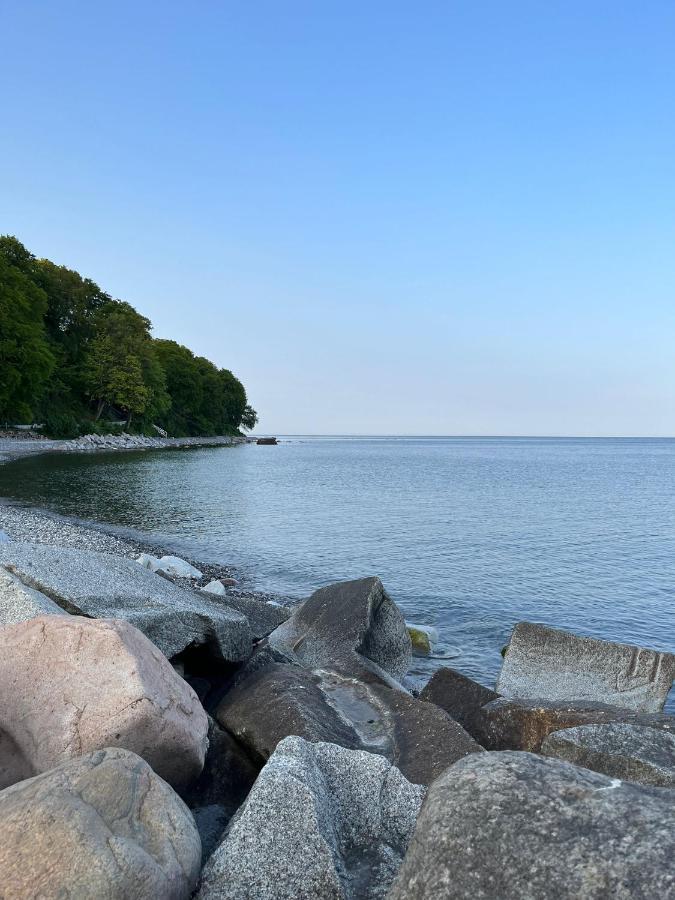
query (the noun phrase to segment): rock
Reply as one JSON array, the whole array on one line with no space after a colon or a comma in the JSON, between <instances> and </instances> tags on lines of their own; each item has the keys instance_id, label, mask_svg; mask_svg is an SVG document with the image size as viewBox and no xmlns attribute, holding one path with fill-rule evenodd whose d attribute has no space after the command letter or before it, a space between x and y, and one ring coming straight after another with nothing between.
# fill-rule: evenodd
<instances>
[{"instance_id":1,"label":"rock","mask_svg":"<svg viewBox=\"0 0 675 900\"><path fill-rule=\"evenodd\" d=\"M373 677L367 682L344 674L326 670L309 671L294 665L268 662L250 673L230 689L216 709L215 718L262 763L271 755L280 741L290 735L300 736L309 741L328 741L350 749L360 749L379 754L396 764L405 776L414 783L428 784L459 757L483 750L456 722L434 705L417 700L401 689L394 689Z\"/></svg>"},{"instance_id":2,"label":"rock","mask_svg":"<svg viewBox=\"0 0 675 900\"><path fill-rule=\"evenodd\" d=\"M249 796L205 868L199 900L241 900L246 897L262 900L310 900L378 900L385 897L407 848L425 790L410 783L382 757L360 751L347 750L329 743L311 744L297 737L290 737L281 742L259 776Z\"/></svg>"},{"instance_id":3,"label":"rock","mask_svg":"<svg viewBox=\"0 0 675 900\"><path fill-rule=\"evenodd\" d=\"M550 900L648 900L675 896L675 795L670 791L626 783L558 761L524 753L477 753L455 764L432 785L421 810L409 850L388 900L443 900L450 897L460 900Z\"/></svg>"},{"instance_id":4,"label":"rock","mask_svg":"<svg viewBox=\"0 0 675 900\"><path fill-rule=\"evenodd\" d=\"M168 555L160 558L158 567L156 571L161 571L167 575L173 577L196 579L200 579L204 576L202 572L181 558L172 555Z\"/></svg>"},{"instance_id":5,"label":"rock","mask_svg":"<svg viewBox=\"0 0 675 900\"><path fill-rule=\"evenodd\" d=\"M219 596L224 596L226 593L225 587L220 580L211 580L208 584L201 588L204 592L213 594Z\"/></svg>"},{"instance_id":6,"label":"rock","mask_svg":"<svg viewBox=\"0 0 675 900\"><path fill-rule=\"evenodd\" d=\"M558 758L612 777L648 785L675 788L675 734L648 727L619 723L600 725L585 725L552 733L544 740L541 750L543 755Z\"/></svg>"},{"instance_id":7,"label":"rock","mask_svg":"<svg viewBox=\"0 0 675 900\"><path fill-rule=\"evenodd\" d=\"M10 774L20 766L31 775L42 773L69 759L105 747L122 747L140 754L164 779L180 790L195 780L202 770L207 744L207 717L192 689L175 673L170 663L146 637L124 620L94 620L72 616L43 616L0 630L0 728L12 743L0 742L0 747L8 752L11 758L0 761L0 770Z\"/></svg>"},{"instance_id":8,"label":"rock","mask_svg":"<svg viewBox=\"0 0 675 900\"><path fill-rule=\"evenodd\" d=\"M504 660L496 689L502 696L543 700L564 701L580 700L597 702L644 712L657 712L662 709L675 677L675 655L629 645L598 640L535 624L524 622L515 626Z\"/></svg>"},{"instance_id":9,"label":"rock","mask_svg":"<svg viewBox=\"0 0 675 900\"><path fill-rule=\"evenodd\" d=\"M159 558L150 555L146 553L141 553L136 560L138 564L154 573L160 566L160 562Z\"/></svg>"},{"instance_id":10,"label":"rock","mask_svg":"<svg viewBox=\"0 0 675 900\"><path fill-rule=\"evenodd\" d=\"M103 900L188 900L200 874L200 839L188 808L166 783L138 756L122 749L106 749L90 753L0 792L0 894L13 900L49 900L99 898Z\"/></svg>"},{"instance_id":11,"label":"rock","mask_svg":"<svg viewBox=\"0 0 675 900\"><path fill-rule=\"evenodd\" d=\"M237 583L236 579L229 577L227 578L222 578L221 580L222 584L226 587L233 587L237 585Z\"/></svg>"},{"instance_id":12,"label":"rock","mask_svg":"<svg viewBox=\"0 0 675 900\"><path fill-rule=\"evenodd\" d=\"M406 626L411 639L413 656L430 656L433 644L438 640L438 635L437 630L429 626L413 625L406 622Z\"/></svg>"},{"instance_id":13,"label":"rock","mask_svg":"<svg viewBox=\"0 0 675 900\"><path fill-rule=\"evenodd\" d=\"M60 607L43 594L26 586L17 578L4 569L0 568L0 626L5 626L28 620L40 615L68 615Z\"/></svg>"},{"instance_id":14,"label":"rock","mask_svg":"<svg viewBox=\"0 0 675 900\"><path fill-rule=\"evenodd\" d=\"M379 577L371 577L329 585L317 591L297 609L287 622L270 635L269 642L274 650L283 654L291 661L310 668L328 667L356 674L371 662L394 679L400 679L407 673L411 663L411 642L402 613L385 592Z\"/></svg>"},{"instance_id":15,"label":"rock","mask_svg":"<svg viewBox=\"0 0 675 900\"><path fill-rule=\"evenodd\" d=\"M253 638L246 618L222 602L215 602L194 591L184 589L146 570L135 561L105 553L73 549L41 544L11 543L0 547L0 563L32 588L42 591L68 612L91 617L126 619L145 634L167 657L171 657L194 645L207 645L215 656L231 662L240 662L250 655Z\"/></svg>"},{"instance_id":16,"label":"rock","mask_svg":"<svg viewBox=\"0 0 675 900\"><path fill-rule=\"evenodd\" d=\"M578 701L571 703L529 700L512 700L501 698L484 705L481 710L481 743L489 750L522 750L538 752L546 736L559 730L580 725L619 722L646 726L675 733L675 717L660 714L638 713L628 709L588 702Z\"/></svg>"},{"instance_id":17,"label":"rock","mask_svg":"<svg viewBox=\"0 0 675 900\"><path fill-rule=\"evenodd\" d=\"M420 694L420 699L435 704L444 710L468 732L478 743L485 744L483 708L485 704L498 698L499 694L448 667L437 670Z\"/></svg>"},{"instance_id":18,"label":"rock","mask_svg":"<svg viewBox=\"0 0 675 900\"><path fill-rule=\"evenodd\" d=\"M259 641L268 636L291 617L293 611L285 607L265 602L260 600L230 593L227 597L227 606L245 616L249 624L253 640Z\"/></svg>"}]
</instances>

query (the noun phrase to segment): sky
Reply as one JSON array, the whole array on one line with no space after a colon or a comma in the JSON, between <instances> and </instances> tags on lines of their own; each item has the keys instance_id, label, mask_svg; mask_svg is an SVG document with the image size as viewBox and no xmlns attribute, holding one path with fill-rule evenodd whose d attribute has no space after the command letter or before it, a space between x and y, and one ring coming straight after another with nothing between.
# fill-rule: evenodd
<instances>
[{"instance_id":1,"label":"sky","mask_svg":"<svg viewBox=\"0 0 675 900\"><path fill-rule=\"evenodd\" d=\"M619 0L412 2L369 0L198 2L0 0L0 73L3 89L0 135L0 232L14 234L34 253L74 268L151 318L156 336L173 338L239 375L260 418L260 433L409 434L675 435L675 3Z\"/></svg>"}]
</instances>

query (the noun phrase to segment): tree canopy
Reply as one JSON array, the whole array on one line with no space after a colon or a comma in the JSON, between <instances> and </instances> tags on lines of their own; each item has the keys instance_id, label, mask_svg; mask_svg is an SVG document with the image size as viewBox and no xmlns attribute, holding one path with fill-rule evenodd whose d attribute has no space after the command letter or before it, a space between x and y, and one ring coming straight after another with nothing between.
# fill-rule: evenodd
<instances>
[{"instance_id":1,"label":"tree canopy","mask_svg":"<svg viewBox=\"0 0 675 900\"><path fill-rule=\"evenodd\" d=\"M13 236L1 236L0 241L0 423L44 421L52 432L86 430L104 415L142 430L156 425L175 435L236 434L240 428L253 428L258 417L247 401L245 388L233 374L174 341L153 339L150 322L126 302L114 299L81 274L45 259L37 259Z\"/></svg>"}]
</instances>

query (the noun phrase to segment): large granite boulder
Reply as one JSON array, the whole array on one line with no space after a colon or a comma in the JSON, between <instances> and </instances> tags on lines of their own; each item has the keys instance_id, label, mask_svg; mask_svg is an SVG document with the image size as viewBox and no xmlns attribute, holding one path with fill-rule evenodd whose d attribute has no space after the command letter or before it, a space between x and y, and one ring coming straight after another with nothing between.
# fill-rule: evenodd
<instances>
[{"instance_id":1,"label":"large granite boulder","mask_svg":"<svg viewBox=\"0 0 675 900\"><path fill-rule=\"evenodd\" d=\"M525 900L647 900L675 896L675 792L660 788L649 788L613 779L560 761L523 753L504 752L472 755L453 766L432 785L420 813L410 848L388 900L445 900L450 897L460 900Z\"/></svg>"},{"instance_id":2,"label":"large granite boulder","mask_svg":"<svg viewBox=\"0 0 675 900\"><path fill-rule=\"evenodd\" d=\"M68 615L65 611L43 594L23 584L21 580L4 569L0 568L0 627L26 621L41 615Z\"/></svg>"},{"instance_id":3,"label":"large granite boulder","mask_svg":"<svg viewBox=\"0 0 675 900\"><path fill-rule=\"evenodd\" d=\"M480 735L483 746L489 750L520 750L538 752L544 739L550 734L559 730L589 724L602 724L614 722L641 725L675 733L675 717L657 713L639 713L629 709L582 701L568 702L554 702L500 698L484 705L481 709Z\"/></svg>"},{"instance_id":4,"label":"large granite boulder","mask_svg":"<svg viewBox=\"0 0 675 900\"><path fill-rule=\"evenodd\" d=\"M358 679L344 673L321 669L310 671L299 666L275 662L267 662L238 682L224 697L215 712L216 719L263 763L271 755L280 741L290 735L300 736L309 741L327 741L347 748L364 750L382 755L396 764L409 781L427 785L458 758L483 750L461 726L435 705L420 701L401 689L393 688L372 674Z\"/></svg>"},{"instance_id":5,"label":"large granite boulder","mask_svg":"<svg viewBox=\"0 0 675 900\"><path fill-rule=\"evenodd\" d=\"M482 706L500 697L497 693L466 676L448 667L444 667L435 672L420 694L421 700L433 703L442 708L474 738L480 743L484 744L484 718Z\"/></svg>"},{"instance_id":6,"label":"large granite boulder","mask_svg":"<svg viewBox=\"0 0 675 900\"><path fill-rule=\"evenodd\" d=\"M648 785L675 788L675 734L653 728L616 722L602 725L586 725L555 732L548 736L542 744L541 753L547 756L558 758L612 777Z\"/></svg>"},{"instance_id":7,"label":"large granite boulder","mask_svg":"<svg viewBox=\"0 0 675 900\"><path fill-rule=\"evenodd\" d=\"M662 709L675 677L675 655L624 644L614 643L577 635L540 625L524 622L515 626L506 653L496 689L499 694L509 697L559 701L591 701L646 712L657 712Z\"/></svg>"},{"instance_id":8,"label":"large granite boulder","mask_svg":"<svg viewBox=\"0 0 675 900\"><path fill-rule=\"evenodd\" d=\"M4 735L0 749L6 755L0 762L5 788L18 773L36 775L72 758L103 747L120 747L136 752L150 763L157 773L178 789L185 789L202 771L207 744L208 719L193 690L177 675L168 661L145 636L124 620L91 620L75 616L43 616L0 630L0 730Z\"/></svg>"},{"instance_id":9,"label":"large granite boulder","mask_svg":"<svg viewBox=\"0 0 675 900\"><path fill-rule=\"evenodd\" d=\"M188 900L199 877L201 851L199 837L190 812L173 790L138 756L122 749L106 749L85 755L0 792L0 896L17 900L91 900L158 900Z\"/></svg>"},{"instance_id":10,"label":"large granite boulder","mask_svg":"<svg viewBox=\"0 0 675 900\"><path fill-rule=\"evenodd\" d=\"M371 669L372 662L383 672L395 679L402 679L410 667L412 658L411 641L403 615L397 606L387 595L379 578L371 577L333 584L318 590L300 606L287 622L275 630L269 637L270 646L290 661L311 668L329 667L353 674L359 674L364 666Z\"/></svg>"},{"instance_id":11,"label":"large granite boulder","mask_svg":"<svg viewBox=\"0 0 675 900\"><path fill-rule=\"evenodd\" d=\"M8 543L0 546L0 564L30 587L44 593L67 612L88 617L126 619L145 634L169 658L194 645L207 645L215 656L231 662L244 661L252 650L252 634L246 618L220 601L211 600L202 593L184 589L142 567L135 561L105 553L37 544Z\"/></svg>"},{"instance_id":12,"label":"large granite boulder","mask_svg":"<svg viewBox=\"0 0 675 900\"><path fill-rule=\"evenodd\" d=\"M295 736L282 741L262 771L246 801L205 868L199 900L350 900L378 900L384 898L406 851L425 789L410 783L382 757L365 752L348 750L329 743L309 743Z\"/></svg>"}]
</instances>

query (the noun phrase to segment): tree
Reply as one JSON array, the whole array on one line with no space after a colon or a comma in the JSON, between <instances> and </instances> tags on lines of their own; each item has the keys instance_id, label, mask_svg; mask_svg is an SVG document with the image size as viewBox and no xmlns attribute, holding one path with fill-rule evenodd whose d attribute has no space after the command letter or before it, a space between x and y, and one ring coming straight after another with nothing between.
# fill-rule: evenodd
<instances>
[{"instance_id":1,"label":"tree","mask_svg":"<svg viewBox=\"0 0 675 900\"><path fill-rule=\"evenodd\" d=\"M2 238L0 245L0 420L30 421L43 396L48 379L54 367L55 361L47 343L43 321L46 305L46 296L30 279L26 272L31 256L15 238Z\"/></svg>"},{"instance_id":2,"label":"tree","mask_svg":"<svg viewBox=\"0 0 675 900\"><path fill-rule=\"evenodd\" d=\"M258 422L258 417L257 413L250 405L246 405L244 412L241 418L241 427L247 430L252 430Z\"/></svg>"},{"instance_id":3,"label":"tree","mask_svg":"<svg viewBox=\"0 0 675 900\"><path fill-rule=\"evenodd\" d=\"M97 403L96 420L107 404L125 411L130 422L133 414L143 414L154 399L156 391L164 392L164 382L153 362L153 351L149 320L138 314L129 304L112 300L101 309L96 324L95 335L89 345L83 369L84 383L87 393ZM149 372L153 372L155 384L146 381Z\"/></svg>"}]
</instances>

